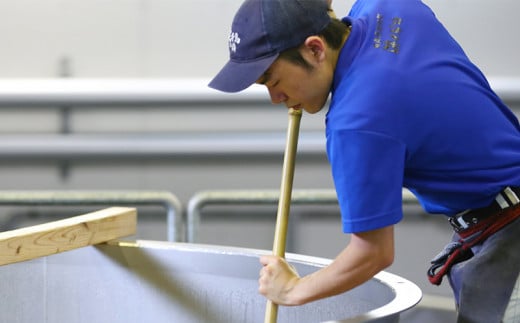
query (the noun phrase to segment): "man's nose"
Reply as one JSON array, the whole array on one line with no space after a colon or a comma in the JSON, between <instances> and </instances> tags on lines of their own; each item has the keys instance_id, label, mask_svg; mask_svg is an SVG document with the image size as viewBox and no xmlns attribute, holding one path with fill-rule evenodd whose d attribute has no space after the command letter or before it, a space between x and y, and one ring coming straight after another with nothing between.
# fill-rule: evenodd
<instances>
[{"instance_id":1,"label":"man's nose","mask_svg":"<svg viewBox=\"0 0 520 323\"><path fill-rule=\"evenodd\" d=\"M275 104L279 104L286 101L288 98L283 92L272 88L268 88L269 93L271 100L272 103Z\"/></svg>"}]
</instances>

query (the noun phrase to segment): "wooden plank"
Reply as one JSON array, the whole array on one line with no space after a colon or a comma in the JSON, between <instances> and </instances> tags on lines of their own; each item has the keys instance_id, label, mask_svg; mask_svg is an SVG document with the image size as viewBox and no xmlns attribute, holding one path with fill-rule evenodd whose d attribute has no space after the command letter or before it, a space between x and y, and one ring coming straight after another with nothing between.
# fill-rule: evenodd
<instances>
[{"instance_id":1,"label":"wooden plank","mask_svg":"<svg viewBox=\"0 0 520 323\"><path fill-rule=\"evenodd\" d=\"M50 255L86 246L105 242L122 237L135 234L137 223L137 212L135 208L117 207L113 207L61 220L0 233L0 265L13 263Z\"/></svg>"}]
</instances>

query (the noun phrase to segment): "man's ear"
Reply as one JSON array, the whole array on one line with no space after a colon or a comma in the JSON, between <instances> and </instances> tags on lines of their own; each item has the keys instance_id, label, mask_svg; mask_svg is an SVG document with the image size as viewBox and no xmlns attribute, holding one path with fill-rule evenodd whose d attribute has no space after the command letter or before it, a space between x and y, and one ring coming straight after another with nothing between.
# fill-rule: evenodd
<instances>
[{"instance_id":1,"label":"man's ear","mask_svg":"<svg viewBox=\"0 0 520 323\"><path fill-rule=\"evenodd\" d=\"M302 55L310 62L319 63L325 60L325 55L326 45L324 41L321 37L317 36L309 36L305 41L303 45L303 51Z\"/></svg>"}]
</instances>

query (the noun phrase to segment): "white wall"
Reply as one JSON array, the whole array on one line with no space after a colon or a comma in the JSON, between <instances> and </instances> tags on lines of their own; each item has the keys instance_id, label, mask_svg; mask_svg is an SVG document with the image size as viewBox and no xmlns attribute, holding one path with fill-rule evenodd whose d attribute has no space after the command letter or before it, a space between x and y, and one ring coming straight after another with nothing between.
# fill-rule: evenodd
<instances>
[{"instance_id":1,"label":"white wall","mask_svg":"<svg viewBox=\"0 0 520 323\"><path fill-rule=\"evenodd\" d=\"M0 77L52 77L60 75L60 67L64 59L69 60L71 72L75 77L193 77L210 75L218 69L215 62L222 63L226 56L227 23L240 3L236 0L192 0L188 1L166 0L42 0L0 0L0 37L2 44L0 55Z\"/></svg>"},{"instance_id":2,"label":"white wall","mask_svg":"<svg viewBox=\"0 0 520 323\"><path fill-rule=\"evenodd\" d=\"M2 49L0 53L0 78L11 77L52 77L60 75L64 59L69 61L71 74L76 77L211 77L227 59L227 38L232 18L241 1L237 0L75 0L0 0L0 37ZM438 16L466 49L471 58L490 76L520 76L520 66L517 62L520 46L517 37L516 13L520 10L520 2L513 0L426 0ZM333 5L339 15L347 10L354 1L334 0Z\"/></svg>"}]
</instances>

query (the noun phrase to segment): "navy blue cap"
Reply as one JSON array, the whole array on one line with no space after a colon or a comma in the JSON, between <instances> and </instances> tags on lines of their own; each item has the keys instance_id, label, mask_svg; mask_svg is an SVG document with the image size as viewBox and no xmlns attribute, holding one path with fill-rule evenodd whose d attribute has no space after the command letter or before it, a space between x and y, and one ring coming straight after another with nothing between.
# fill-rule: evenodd
<instances>
[{"instance_id":1,"label":"navy blue cap","mask_svg":"<svg viewBox=\"0 0 520 323\"><path fill-rule=\"evenodd\" d=\"M209 84L209 87L225 92L239 92L254 84L276 59L282 51L299 46L304 42L307 37L318 34L327 26L331 19L327 11L328 7L326 0L246 0L237 11L232 24L231 32L228 40L230 59Z\"/></svg>"}]
</instances>

